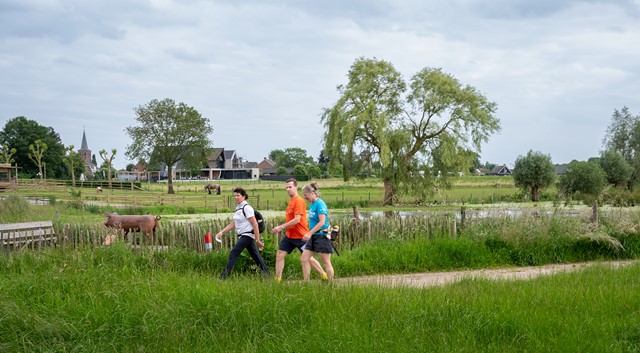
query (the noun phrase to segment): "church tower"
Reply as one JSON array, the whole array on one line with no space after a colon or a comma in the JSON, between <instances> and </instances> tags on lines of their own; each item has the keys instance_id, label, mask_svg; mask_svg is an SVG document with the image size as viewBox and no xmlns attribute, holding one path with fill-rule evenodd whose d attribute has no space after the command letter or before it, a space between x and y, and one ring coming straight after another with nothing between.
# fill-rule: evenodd
<instances>
[{"instance_id":1,"label":"church tower","mask_svg":"<svg viewBox=\"0 0 640 353\"><path fill-rule=\"evenodd\" d=\"M86 136L84 129L83 130L83 135L82 140L81 147L77 152L79 153L83 160L85 164L86 170L89 175L93 174L96 170L96 166L92 163L92 158L91 151L88 147Z\"/></svg>"}]
</instances>

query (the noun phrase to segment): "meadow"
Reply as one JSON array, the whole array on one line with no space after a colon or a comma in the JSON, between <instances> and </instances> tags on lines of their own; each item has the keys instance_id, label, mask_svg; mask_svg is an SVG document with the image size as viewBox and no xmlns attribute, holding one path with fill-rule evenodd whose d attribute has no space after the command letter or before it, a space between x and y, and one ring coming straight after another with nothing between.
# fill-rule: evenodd
<instances>
[{"instance_id":1,"label":"meadow","mask_svg":"<svg viewBox=\"0 0 640 353\"><path fill-rule=\"evenodd\" d=\"M375 352L632 352L640 350L640 264L614 269L602 266L525 281L496 281L469 279L450 285L420 289L405 287L396 288L289 281L279 285L252 275L220 281L206 271L182 267L166 268L149 259L150 254L137 254L122 246L64 254L56 251L13 253L0 257L0 352Z\"/></svg>"},{"instance_id":2,"label":"meadow","mask_svg":"<svg viewBox=\"0 0 640 353\"><path fill-rule=\"evenodd\" d=\"M84 183L84 187L71 187L68 181L54 181L42 182L34 180L24 180L19 183L18 194L38 202L66 202L90 212L97 206L107 206L112 209L120 209L126 212L136 208L141 212L150 212L156 214L189 214L230 212L234 207L232 189L238 186L245 188L249 195L249 201L260 210L271 210L284 211L288 202L288 197L285 191L283 182L257 181L220 181L222 188L222 195L209 195L204 189L205 181L183 181L174 183L175 194L166 194L167 183L143 183L140 188L132 189L114 181L112 189L98 193L92 183ZM393 209L410 208L459 203L489 204L507 201L518 201L522 199L519 190L514 187L512 178L507 177L464 177L456 180L455 187L449 190L440 190L434 193L433 198L428 200L418 200L410 195L401 196L398 203ZM331 209L341 209L357 207L382 209L383 189L382 182L378 179L345 182L337 179L325 179L317 181L322 192L322 197Z\"/></svg>"},{"instance_id":3,"label":"meadow","mask_svg":"<svg viewBox=\"0 0 640 353\"><path fill-rule=\"evenodd\" d=\"M225 215L230 209L180 205L172 201L163 205L91 204L103 196L52 185L33 190L23 189L0 200L0 223L55 219L56 231L67 239L53 247L1 252L0 266L0 351L38 352L302 352L408 352L547 352L551 351L608 352L640 352L639 280L640 264L614 270L603 266L526 281L495 281L472 279L440 287L416 289L322 283L315 276L311 282L302 283L298 253L288 256L282 285L261 279L248 256L241 257L230 280L217 280L234 240L229 237L210 253L203 248L202 233L227 223L229 218L179 219L189 214ZM589 208L580 205L552 202L511 204L494 202L500 198L517 198L518 191L507 183L497 188L493 179L460 180L445 205L417 205L409 197L391 209L364 200L382 187L374 182L351 185L333 181L324 188L331 212L343 231L336 245L341 254L331 257L338 277L415 272L511 267L599 260L637 259L640 252L640 213L636 207L602 207L599 223L589 222ZM101 243L107 231L102 224L104 210L135 214L151 212L165 215L158 237L164 251L148 248L132 251L131 247L140 237L106 247ZM281 184L246 184L253 197L276 206L287 199ZM272 271L279 237L264 234L268 241L263 255ZM470 198L469 189L479 195L497 190L506 192L477 204L461 203ZM266 209L268 225L284 221L281 206ZM350 215L355 205L365 212L382 214L354 222ZM205 193L192 184L193 191L179 190L176 197L204 197ZM113 190L104 193L132 197L143 191ZM33 205L27 199L48 198L47 205ZM145 191L159 198L159 189Z\"/></svg>"}]
</instances>

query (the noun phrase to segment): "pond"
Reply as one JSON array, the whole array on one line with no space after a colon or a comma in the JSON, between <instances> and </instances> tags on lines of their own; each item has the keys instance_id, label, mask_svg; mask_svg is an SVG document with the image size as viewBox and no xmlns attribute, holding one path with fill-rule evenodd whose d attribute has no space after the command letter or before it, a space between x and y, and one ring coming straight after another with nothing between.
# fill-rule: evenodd
<instances>
[{"instance_id":1,"label":"pond","mask_svg":"<svg viewBox=\"0 0 640 353\"><path fill-rule=\"evenodd\" d=\"M551 205L537 206L531 206L508 204L502 204L488 207L465 207L466 219L500 218L509 217L551 217L554 213L565 216L590 215L591 209L586 206L555 207ZM441 209L389 210L359 210L359 219L363 221L382 218L397 218L404 219L411 218L440 217L461 219L461 207L457 208ZM232 213L208 213L206 214L196 214L162 215L163 219L179 222L191 222L215 220L232 220ZM333 209L329 211L330 220L346 221L354 218L353 209ZM266 219L280 218L284 219L284 211L259 210ZM604 211L611 208L602 207L600 211Z\"/></svg>"},{"instance_id":2,"label":"pond","mask_svg":"<svg viewBox=\"0 0 640 353\"><path fill-rule=\"evenodd\" d=\"M524 207L494 207L490 208L465 208L465 215L466 219L481 218L512 217L543 217L550 216L556 213L566 216L575 216L584 214L590 211L588 207L552 208ZM367 220L379 218L401 218L444 217L462 219L461 207L457 209L451 209L425 210L427 209L411 210L359 211L359 220ZM331 218L342 220L355 218L352 210L336 210L330 212Z\"/></svg>"}]
</instances>

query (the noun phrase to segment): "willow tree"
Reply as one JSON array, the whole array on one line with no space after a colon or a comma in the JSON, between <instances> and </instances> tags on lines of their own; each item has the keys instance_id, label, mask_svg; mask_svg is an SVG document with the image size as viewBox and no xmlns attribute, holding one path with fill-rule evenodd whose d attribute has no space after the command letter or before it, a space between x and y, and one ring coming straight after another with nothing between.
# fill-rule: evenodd
<instances>
[{"instance_id":1,"label":"willow tree","mask_svg":"<svg viewBox=\"0 0 640 353\"><path fill-rule=\"evenodd\" d=\"M76 186L76 177L75 179L76 172L81 173L85 170L85 168L82 157L79 153L74 150L75 149L74 145L70 145L65 148L65 154L62 160L68 165L73 188Z\"/></svg>"},{"instance_id":2,"label":"willow tree","mask_svg":"<svg viewBox=\"0 0 640 353\"><path fill-rule=\"evenodd\" d=\"M628 107L624 106L621 110L614 109L611 122L607 129L603 143L603 150L616 152L621 155L631 167L632 171L628 179L627 184L628 189L633 191L635 187L640 181L640 114L635 116L630 112Z\"/></svg>"},{"instance_id":3,"label":"willow tree","mask_svg":"<svg viewBox=\"0 0 640 353\"><path fill-rule=\"evenodd\" d=\"M108 189L112 189L112 163L114 159L117 152L117 148L116 150L115 148L111 150L111 154L110 156L108 155L106 150L102 149L99 152L99 154L104 163L106 164L107 168L106 167L107 171Z\"/></svg>"},{"instance_id":4,"label":"willow tree","mask_svg":"<svg viewBox=\"0 0 640 353\"><path fill-rule=\"evenodd\" d=\"M339 96L337 102L331 107L324 110L322 118L325 127L324 142L324 152L330 159L330 165L334 167L355 165L353 158L358 155L355 151L366 150L376 156L380 163L385 192L383 203L387 205L393 204L398 194L409 193L424 197L426 192L439 185L447 186L447 176L466 169L491 134L500 131L499 121L494 115L497 106L471 86L463 86L457 79L439 69L426 68L415 74L408 83L404 81L400 73L389 63L383 60L358 58L352 66L348 74L348 84L338 86ZM343 177L348 180L354 172L345 167Z\"/></svg>"},{"instance_id":5,"label":"willow tree","mask_svg":"<svg viewBox=\"0 0 640 353\"><path fill-rule=\"evenodd\" d=\"M135 108L136 118L139 125L125 128L127 133L133 140L132 144L127 147L126 155L133 160L149 160L149 166L166 167L168 171L168 193L173 195L173 170L179 162L181 167L188 170L199 169L206 164L207 152L211 143L208 136L213 130L207 118L203 117L197 110L182 103L177 103L173 100L168 98L161 101L153 100L145 105Z\"/></svg>"},{"instance_id":6,"label":"willow tree","mask_svg":"<svg viewBox=\"0 0 640 353\"><path fill-rule=\"evenodd\" d=\"M566 173L560 176L558 185L561 191L566 195L575 195L582 198L585 203L592 205L592 212L591 221L598 222L598 200L606 186L606 173L598 163L579 161L573 161L568 164Z\"/></svg>"},{"instance_id":7,"label":"willow tree","mask_svg":"<svg viewBox=\"0 0 640 353\"><path fill-rule=\"evenodd\" d=\"M530 150L525 157L521 155L516 159L512 175L516 187L522 189L523 194L530 192L531 197L531 201L536 202L540 201L540 190L553 185L556 177L556 172L550 155L546 155L541 152Z\"/></svg>"},{"instance_id":8,"label":"willow tree","mask_svg":"<svg viewBox=\"0 0 640 353\"><path fill-rule=\"evenodd\" d=\"M28 158L32 160L36 165L38 169L38 174L41 181L46 177L43 171L43 169L46 164L44 160L44 154L48 147L43 141L38 139L33 144L29 145L29 149Z\"/></svg>"},{"instance_id":9,"label":"willow tree","mask_svg":"<svg viewBox=\"0 0 640 353\"><path fill-rule=\"evenodd\" d=\"M13 159L13 155L18 151L14 148L9 148L8 144L3 144L1 145L0 146L0 162L7 164L12 164L15 160Z\"/></svg>"}]
</instances>

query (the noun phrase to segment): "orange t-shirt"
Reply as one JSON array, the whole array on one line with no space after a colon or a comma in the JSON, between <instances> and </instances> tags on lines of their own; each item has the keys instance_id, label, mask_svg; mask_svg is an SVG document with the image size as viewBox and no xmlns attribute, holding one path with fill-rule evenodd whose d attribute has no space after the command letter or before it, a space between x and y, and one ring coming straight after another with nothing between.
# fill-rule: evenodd
<instances>
[{"instance_id":1,"label":"orange t-shirt","mask_svg":"<svg viewBox=\"0 0 640 353\"><path fill-rule=\"evenodd\" d=\"M307 233L309 229L309 225L306 210L306 204L303 198L298 195L291 199L290 200L286 209L285 222L289 222L290 220L294 219L296 214L300 214L301 218L299 223L293 226L286 229L286 237L293 239L300 239Z\"/></svg>"}]
</instances>

